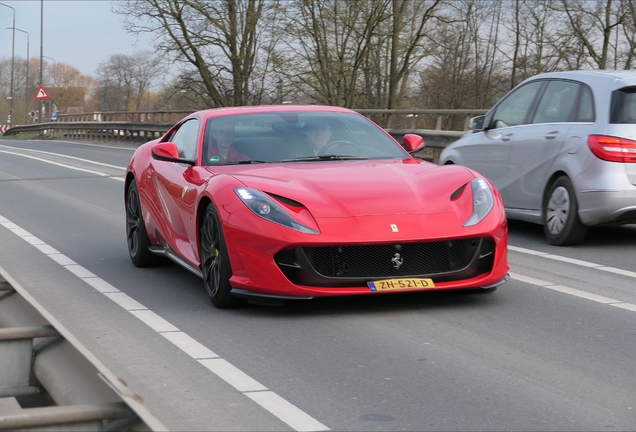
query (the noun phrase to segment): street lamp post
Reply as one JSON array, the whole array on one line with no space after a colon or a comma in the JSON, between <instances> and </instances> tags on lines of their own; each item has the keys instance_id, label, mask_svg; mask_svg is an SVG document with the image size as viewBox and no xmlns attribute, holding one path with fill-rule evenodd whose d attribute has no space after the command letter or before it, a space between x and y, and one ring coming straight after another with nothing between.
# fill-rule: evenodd
<instances>
[{"instance_id":1,"label":"street lamp post","mask_svg":"<svg viewBox=\"0 0 636 432\"><path fill-rule=\"evenodd\" d=\"M28 117L29 109L28 111L29 95L29 89L28 85L29 75L29 57L30 53L29 48L30 44L29 37L29 32L16 28L14 30L22 32L27 35L27 53L26 68L25 91L25 124L28 124Z\"/></svg>"},{"instance_id":2,"label":"street lamp post","mask_svg":"<svg viewBox=\"0 0 636 432\"><path fill-rule=\"evenodd\" d=\"M40 33L40 44L39 79L39 85L42 86L43 84L43 10L44 0L41 0ZM38 119L38 123L42 123L43 107L42 99L39 99Z\"/></svg>"},{"instance_id":3,"label":"street lamp post","mask_svg":"<svg viewBox=\"0 0 636 432\"><path fill-rule=\"evenodd\" d=\"M56 60L50 57L45 56L41 55L42 58L45 58L53 61L54 62L53 71L53 84L57 83L56 82L56 75L57 69L56 64ZM51 101L49 100L48 105L49 103L49 111L48 115L50 120L53 109L53 105Z\"/></svg>"},{"instance_id":4,"label":"street lamp post","mask_svg":"<svg viewBox=\"0 0 636 432\"><path fill-rule=\"evenodd\" d=\"M4 6L13 10L13 22L12 29L13 27L12 50L12 56L11 71L10 106L10 115L8 123L11 128L13 124L13 116L14 94L14 62L15 40L15 10L14 8L3 3L0 3L0 5Z\"/></svg>"},{"instance_id":5,"label":"street lamp post","mask_svg":"<svg viewBox=\"0 0 636 432\"><path fill-rule=\"evenodd\" d=\"M57 72L56 64L56 60L50 57L44 56L41 57L54 61L53 72L53 78L55 82L56 80L56 70Z\"/></svg>"}]
</instances>

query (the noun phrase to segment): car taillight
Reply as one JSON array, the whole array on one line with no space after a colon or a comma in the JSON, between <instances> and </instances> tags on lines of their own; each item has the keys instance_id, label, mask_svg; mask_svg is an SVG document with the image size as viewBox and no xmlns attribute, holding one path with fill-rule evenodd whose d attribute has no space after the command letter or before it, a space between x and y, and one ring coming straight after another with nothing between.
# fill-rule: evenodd
<instances>
[{"instance_id":1,"label":"car taillight","mask_svg":"<svg viewBox=\"0 0 636 432\"><path fill-rule=\"evenodd\" d=\"M613 162L636 163L636 141L616 137L600 135L590 135L588 138L588 144L592 152L599 158L603 160Z\"/></svg>"}]
</instances>

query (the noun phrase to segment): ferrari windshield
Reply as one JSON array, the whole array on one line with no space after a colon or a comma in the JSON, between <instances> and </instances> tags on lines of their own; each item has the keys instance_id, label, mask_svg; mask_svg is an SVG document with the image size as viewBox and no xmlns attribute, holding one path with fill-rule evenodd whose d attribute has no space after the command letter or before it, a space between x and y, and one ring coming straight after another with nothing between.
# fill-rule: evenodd
<instances>
[{"instance_id":1,"label":"ferrari windshield","mask_svg":"<svg viewBox=\"0 0 636 432\"><path fill-rule=\"evenodd\" d=\"M320 112L287 112L271 113L247 114L209 118L205 127L202 164L209 165L261 162L295 162L367 159L401 159L408 157L408 153L372 122L357 114Z\"/></svg>"}]
</instances>

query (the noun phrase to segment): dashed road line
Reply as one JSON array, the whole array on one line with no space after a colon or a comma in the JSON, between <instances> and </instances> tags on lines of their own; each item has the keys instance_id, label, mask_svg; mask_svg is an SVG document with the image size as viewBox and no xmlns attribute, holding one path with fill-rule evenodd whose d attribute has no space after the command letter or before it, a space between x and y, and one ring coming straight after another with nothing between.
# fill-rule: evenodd
<instances>
[{"instance_id":1,"label":"dashed road line","mask_svg":"<svg viewBox=\"0 0 636 432\"><path fill-rule=\"evenodd\" d=\"M595 294L561 285L560 285L534 278L511 272L510 275L512 279L555 291L567 294L599 303L608 305L636 312L636 305L634 304L611 298Z\"/></svg>"},{"instance_id":2,"label":"dashed road line","mask_svg":"<svg viewBox=\"0 0 636 432\"><path fill-rule=\"evenodd\" d=\"M621 269L607 266L591 262L570 258L533 250L509 245L508 250L527 254L557 261L565 262L571 264L585 267L630 277L636 278L636 272Z\"/></svg>"},{"instance_id":3,"label":"dashed road line","mask_svg":"<svg viewBox=\"0 0 636 432\"><path fill-rule=\"evenodd\" d=\"M133 315L149 327L161 335L186 354L286 424L297 431L309 432L330 430L329 428L234 366L160 316L118 289L83 267L19 226L0 215L0 224L36 248L121 307Z\"/></svg>"}]
</instances>

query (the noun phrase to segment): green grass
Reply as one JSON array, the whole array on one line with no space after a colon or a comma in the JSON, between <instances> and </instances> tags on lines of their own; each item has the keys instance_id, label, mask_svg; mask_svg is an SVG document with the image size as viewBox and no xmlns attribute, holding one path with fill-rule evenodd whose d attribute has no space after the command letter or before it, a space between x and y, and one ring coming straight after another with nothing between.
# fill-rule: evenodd
<instances>
[{"instance_id":1,"label":"green grass","mask_svg":"<svg viewBox=\"0 0 636 432\"><path fill-rule=\"evenodd\" d=\"M38 139L46 139L53 138L46 135L44 135L34 132L30 133L20 133L20 134L5 136L7 135L0 135L0 139L15 140Z\"/></svg>"}]
</instances>

